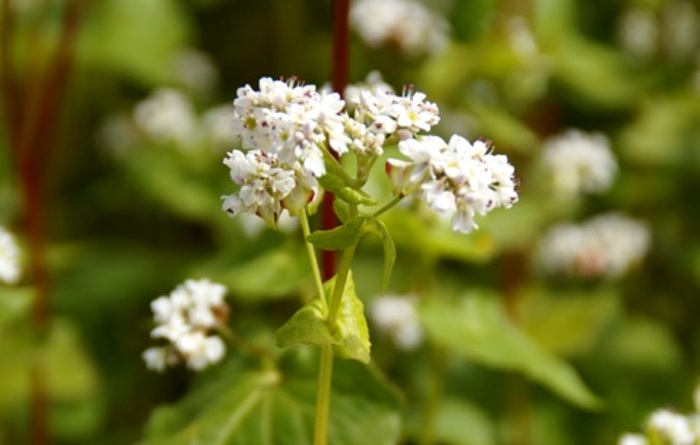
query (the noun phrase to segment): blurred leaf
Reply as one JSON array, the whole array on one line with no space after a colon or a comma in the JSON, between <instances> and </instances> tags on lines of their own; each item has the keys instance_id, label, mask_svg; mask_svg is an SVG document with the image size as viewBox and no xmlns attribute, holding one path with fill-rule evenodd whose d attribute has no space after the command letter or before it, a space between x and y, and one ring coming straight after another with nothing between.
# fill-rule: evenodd
<instances>
[{"instance_id":1,"label":"blurred leaf","mask_svg":"<svg viewBox=\"0 0 700 445\"><path fill-rule=\"evenodd\" d=\"M251 260L236 266L231 266L229 270L211 270L210 274L228 287L237 299L246 299L255 300L274 299L294 295L304 283L310 279L310 265L304 249L290 249L284 246L269 251Z\"/></svg>"},{"instance_id":2,"label":"blurred leaf","mask_svg":"<svg viewBox=\"0 0 700 445\"><path fill-rule=\"evenodd\" d=\"M102 67L112 72L123 74L150 85L159 85L171 82L175 77L173 73L173 57L187 42L191 34L189 20L178 2L170 0L105 0L96 3L80 34L78 45L78 57L81 65Z\"/></svg>"},{"instance_id":3,"label":"blurred leaf","mask_svg":"<svg viewBox=\"0 0 700 445\"><path fill-rule=\"evenodd\" d=\"M181 216L197 221L210 222L211 218L222 217L220 192L208 184L208 174L192 168L192 161L176 152L174 147L150 147L141 151L136 155L128 157L123 164L130 173L130 178L136 183L137 187L150 197Z\"/></svg>"},{"instance_id":4,"label":"blurred leaf","mask_svg":"<svg viewBox=\"0 0 700 445\"><path fill-rule=\"evenodd\" d=\"M583 353L589 350L599 338L604 328L608 327L619 311L618 297L612 288L600 288L589 292L581 291L554 295L542 288L532 288L524 291L518 300L518 309L523 328L536 342L545 348L559 355L575 355Z\"/></svg>"},{"instance_id":5,"label":"blurred leaf","mask_svg":"<svg viewBox=\"0 0 700 445\"><path fill-rule=\"evenodd\" d=\"M431 339L454 352L461 354L485 366L521 372L530 378L542 384L570 402L584 408L592 409L600 406L600 402L587 388L570 365L542 348L518 329L504 314L498 299L495 295L481 294L468 294L457 303L448 303L435 299L430 301L420 308L420 316Z\"/></svg>"},{"instance_id":6,"label":"blurred leaf","mask_svg":"<svg viewBox=\"0 0 700 445\"><path fill-rule=\"evenodd\" d=\"M31 307L35 290L33 287L16 287L0 286L0 330L7 324L11 323L16 320L28 315Z\"/></svg>"},{"instance_id":7,"label":"blurred leaf","mask_svg":"<svg viewBox=\"0 0 700 445\"><path fill-rule=\"evenodd\" d=\"M636 317L623 320L611 334L609 339L601 346L601 353L608 361L619 365L630 371L638 372L645 370L673 372L681 367L683 362L683 354L681 349L669 328L660 322L649 318Z\"/></svg>"},{"instance_id":8,"label":"blurred leaf","mask_svg":"<svg viewBox=\"0 0 700 445\"><path fill-rule=\"evenodd\" d=\"M478 120L483 133L489 135L488 138L492 140L500 147L505 147L510 151L520 153L532 153L535 148L539 146L539 140L536 134L526 126L523 122L512 115L502 108L481 106L472 108L473 113Z\"/></svg>"},{"instance_id":9,"label":"blurred leaf","mask_svg":"<svg viewBox=\"0 0 700 445\"><path fill-rule=\"evenodd\" d=\"M639 85L632 76L633 72L623 64L623 60L619 54L606 47L588 42L581 38L561 39L553 50L554 72L553 77L563 85L576 105L598 109L618 109L631 105L637 98Z\"/></svg>"},{"instance_id":10,"label":"blurred leaf","mask_svg":"<svg viewBox=\"0 0 700 445\"><path fill-rule=\"evenodd\" d=\"M492 258L495 253L495 245L491 236L483 231L476 231L468 235L456 233L446 224L436 222L426 223L417 213L395 208L380 217L386 225L396 245L411 251L419 252L423 255L440 256L475 262L484 262Z\"/></svg>"},{"instance_id":11,"label":"blurred leaf","mask_svg":"<svg viewBox=\"0 0 700 445\"><path fill-rule=\"evenodd\" d=\"M624 157L636 163L651 166L674 165L687 159L692 152L696 152L700 135L698 128L700 124L700 106L695 98L691 96L683 95L676 97L657 97L643 102L636 118L632 123L622 130L619 136L619 141Z\"/></svg>"},{"instance_id":12,"label":"blurred leaf","mask_svg":"<svg viewBox=\"0 0 700 445\"><path fill-rule=\"evenodd\" d=\"M152 415L147 428L147 438L141 445L219 444L224 445L307 445L312 443L316 393L316 360L295 360L292 354L287 354L278 370L251 371L217 380L193 392L176 405L159 408ZM329 424L328 443L335 445L392 445L397 442L399 433L399 419L396 400L381 378L366 367L349 361L339 361L334 367L334 373Z\"/></svg>"},{"instance_id":13,"label":"blurred leaf","mask_svg":"<svg viewBox=\"0 0 700 445\"><path fill-rule=\"evenodd\" d=\"M468 402L447 396L442 400L437 410L435 430L435 438L437 442L452 445L496 445L496 429L494 423L482 409Z\"/></svg>"},{"instance_id":14,"label":"blurred leaf","mask_svg":"<svg viewBox=\"0 0 700 445\"><path fill-rule=\"evenodd\" d=\"M396 248L390 233L385 223L372 217L371 224L366 225L370 230L378 234L382 241L384 262L383 269L383 273L381 285L381 289L385 289L389 283L394 265L396 260Z\"/></svg>"}]
</instances>

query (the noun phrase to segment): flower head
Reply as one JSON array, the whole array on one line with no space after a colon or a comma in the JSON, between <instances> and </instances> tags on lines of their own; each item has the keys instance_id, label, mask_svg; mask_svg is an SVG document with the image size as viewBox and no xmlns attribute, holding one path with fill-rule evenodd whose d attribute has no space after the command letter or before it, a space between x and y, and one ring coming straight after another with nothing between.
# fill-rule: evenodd
<instances>
[{"instance_id":1,"label":"flower head","mask_svg":"<svg viewBox=\"0 0 700 445\"><path fill-rule=\"evenodd\" d=\"M417 347L421 342L424 336L423 329L419 322L415 307L415 299L411 297L392 295L386 295L379 297L373 301L370 307L370 314L375 324L380 331L389 334L394 342L399 348L408 350Z\"/></svg>"},{"instance_id":2,"label":"flower head","mask_svg":"<svg viewBox=\"0 0 700 445\"><path fill-rule=\"evenodd\" d=\"M430 12L421 2L410 0L360 0L353 3L350 17L352 26L360 36L369 46L376 47L390 46L409 56L418 56L437 52L443 48L447 42L447 24L443 19Z\"/></svg>"},{"instance_id":3,"label":"flower head","mask_svg":"<svg viewBox=\"0 0 700 445\"><path fill-rule=\"evenodd\" d=\"M20 263L19 259L20 255L20 251L14 236L0 225L0 281L10 284L16 283L20 277Z\"/></svg>"},{"instance_id":4,"label":"flower head","mask_svg":"<svg viewBox=\"0 0 700 445\"><path fill-rule=\"evenodd\" d=\"M643 224L617 213L611 213L598 216L580 225L568 224L560 224L550 229L541 240L536 256L540 265L548 272L562 272L572 275L586 277L606 277L613 278L622 276L631 266L642 258L649 248L650 238L648 230Z\"/></svg>"},{"instance_id":5,"label":"flower head","mask_svg":"<svg viewBox=\"0 0 700 445\"><path fill-rule=\"evenodd\" d=\"M166 340L168 344L161 347L151 347L144 352L143 356L148 368L161 372L167 368L184 361L190 369L199 371L221 360L225 352L225 345L217 335L211 335L210 332L225 321L228 316L228 308L224 300L225 287L202 278L202 280L187 280L168 295L159 297L151 303L156 326L151 332L151 337Z\"/></svg>"},{"instance_id":6,"label":"flower head","mask_svg":"<svg viewBox=\"0 0 700 445\"><path fill-rule=\"evenodd\" d=\"M181 146L188 146L194 141L196 134L197 119L189 98L177 90L166 88L162 88L154 92L146 99L138 104L134 111L134 118L137 125L147 136L157 142L162 143L166 142L175 143Z\"/></svg>"},{"instance_id":7,"label":"flower head","mask_svg":"<svg viewBox=\"0 0 700 445\"><path fill-rule=\"evenodd\" d=\"M453 230L466 233L478 227L474 220L476 214L483 215L500 206L508 208L518 200L513 177L515 170L504 155L494 155L490 153L488 144L482 141L472 143L458 135L453 135L448 143L436 136L428 136L418 139L408 139L399 143L399 149L410 161L389 159L390 174L395 190L401 194L416 194L440 215L451 217Z\"/></svg>"},{"instance_id":8,"label":"flower head","mask_svg":"<svg viewBox=\"0 0 700 445\"><path fill-rule=\"evenodd\" d=\"M609 189L617 173L617 163L610 148L607 138L601 134L593 134L589 135L576 130L570 130L565 133L546 142L543 149L543 163L551 175L555 193L567 197L576 196L582 193L600 193Z\"/></svg>"}]
</instances>

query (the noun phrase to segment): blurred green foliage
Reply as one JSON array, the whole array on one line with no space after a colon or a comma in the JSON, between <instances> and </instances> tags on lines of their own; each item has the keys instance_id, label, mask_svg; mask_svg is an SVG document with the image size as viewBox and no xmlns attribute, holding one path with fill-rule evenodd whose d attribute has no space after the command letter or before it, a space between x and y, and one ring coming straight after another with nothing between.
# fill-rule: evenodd
<instances>
[{"instance_id":1,"label":"blurred green foliage","mask_svg":"<svg viewBox=\"0 0 700 445\"><path fill-rule=\"evenodd\" d=\"M396 244L397 258L388 292L420 294L420 316L428 335L424 348L401 351L371 326L350 356L365 362L372 338L371 365L336 360L329 443L341 445L418 443L429 424L436 443L455 445L525 444L573 445L613 443L623 430L637 430L647 412L661 406L687 407L700 363L700 299L700 200L700 68L697 61L700 7L685 0L632 1L536 0L527 1L445 0L427 4L448 20L452 32L448 47L436 55L406 58L389 48L368 48L357 36L352 40L350 79L359 82L374 68L393 86L414 85L442 108L442 133L488 138L511 159L521 180L519 204L479 220L480 231L458 236L438 220L411 207L395 209L380 218ZM76 57L47 181L49 185L48 231L54 318L46 338L38 338L29 328L32 282L15 288L0 286L0 445L26 442L30 367L39 360L46 368L53 434L57 444L118 444L241 443L309 444L315 394L316 356L306 348L274 349L272 335L315 294L302 241L263 229L253 236L243 221L230 219L220 209L220 197L233 191L222 160L226 150L200 143L184 148L148 140L138 133L137 143L123 150L107 149L100 127L111 114L131 114L135 105L160 86L176 87L188 94L198 115L214 105L231 102L238 87L264 76L298 78L320 85L330 80L331 1L107 0L91 3L76 43ZM208 277L228 286L234 330L278 354L264 369L233 347L225 363L197 377L183 370L160 375L147 372L139 354L149 345L149 302L189 276ZM605 210L622 210L646 221L652 232L652 250L640 266L618 281L547 279L533 272L531 254L544 229L559 220L580 220ZM545 138L566 128L603 131L611 138L621 170L609 194L574 202L556 202L540 176L536 162ZM26 41L39 40L42 48L55 44L59 5L20 17L16 50L20 72L29 74L46 59L44 52L26 53ZM353 270L357 296L352 313L379 296L388 246L375 236L362 240ZM625 14L634 9L650 12L658 28L658 49L645 55L631 53L620 43L619 30ZM0 136L0 223L21 232L21 203L6 139ZM218 81L203 90L188 84L172 63L188 47L207 53L218 71ZM691 5L696 23L693 51L672 50L666 14L680 3ZM518 16L529 22L538 53L524 58L515 48L507 23ZM375 196L388 197L388 185L380 168L367 184Z\"/></svg>"}]
</instances>

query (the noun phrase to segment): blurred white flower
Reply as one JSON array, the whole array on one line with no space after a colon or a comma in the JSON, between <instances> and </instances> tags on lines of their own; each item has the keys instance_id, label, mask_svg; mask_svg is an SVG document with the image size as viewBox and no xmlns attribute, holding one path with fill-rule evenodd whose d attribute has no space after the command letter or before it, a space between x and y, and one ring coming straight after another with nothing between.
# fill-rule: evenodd
<instances>
[{"instance_id":1,"label":"blurred white flower","mask_svg":"<svg viewBox=\"0 0 700 445\"><path fill-rule=\"evenodd\" d=\"M194 142L196 135L196 130L198 122L189 98L177 90L166 88L162 88L155 91L147 98L136 105L134 112L134 119L138 127L150 138L159 143L174 143L181 147L187 147Z\"/></svg>"},{"instance_id":2,"label":"blurred white flower","mask_svg":"<svg viewBox=\"0 0 700 445\"><path fill-rule=\"evenodd\" d=\"M643 436L638 434L633 434L627 433L622 436L618 442L618 445L647 445L648 443L647 439Z\"/></svg>"},{"instance_id":3,"label":"blurred white flower","mask_svg":"<svg viewBox=\"0 0 700 445\"><path fill-rule=\"evenodd\" d=\"M416 302L415 298L410 296L389 295L385 295L376 298L371 304L369 309L370 315L374 323L380 332L388 334L397 346L401 349L408 350L413 349L420 345L424 336L424 332L419 322L415 306Z\"/></svg>"},{"instance_id":4,"label":"blurred white flower","mask_svg":"<svg viewBox=\"0 0 700 445\"><path fill-rule=\"evenodd\" d=\"M369 47L392 47L409 56L417 56L436 53L445 47L448 40L447 34L448 28L447 22L427 9L421 2L410 0L358 0L353 3L350 15L351 25Z\"/></svg>"},{"instance_id":5,"label":"blurred white flower","mask_svg":"<svg viewBox=\"0 0 700 445\"><path fill-rule=\"evenodd\" d=\"M556 195L567 197L573 197L583 193L600 193L609 189L612 184L618 169L616 160L610 148L608 140L604 135L598 133L587 134L577 130L569 130L564 133L545 142L542 154L542 160L552 179L553 191Z\"/></svg>"},{"instance_id":6,"label":"blurred white flower","mask_svg":"<svg viewBox=\"0 0 700 445\"><path fill-rule=\"evenodd\" d=\"M548 273L564 273L576 276L589 277L603 277L614 278L622 276L634 264L640 261L649 249L650 235L647 227L641 223L616 213L598 216L580 225L562 224L553 227L541 238L536 254L537 263Z\"/></svg>"},{"instance_id":7,"label":"blurred white flower","mask_svg":"<svg viewBox=\"0 0 700 445\"><path fill-rule=\"evenodd\" d=\"M648 422L648 427L653 435L657 434L673 445L694 445L696 434L691 427L689 420L683 415L664 409L653 412Z\"/></svg>"},{"instance_id":8,"label":"blurred white flower","mask_svg":"<svg viewBox=\"0 0 700 445\"><path fill-rule=\"evenodd\" d=\"M211 141L213 148L217 149L223 149L230 148L236 143L236 137L232 130L233 107L227 104L211 108L204 112L201 119L200 128L200 133L204 139Z\"/></svg>"},{"instance_id":9,"label":"blurred white flower","mask_svg":"<svg viewBox=\"0 0 700 445\"><path fill-rule=\"evenodd\" d=\"M410 161L389 159L390 175L394 189L400 194L415 194L439 214L451 218L453 231L468 233L478 227L474 220L476 214L484 215L497 207L509 208L517 201L518 197L515 187L513 166L509 164L506 156L491 154L488 143L478 140L472 143L458 135L453 135L448 143L436 136L426 136L419 139L410 139L399 142L399 149Z\"/></svg>"},{"instance_id":10,"label":"blurred white flower","mask_svg":"<svg viewBox=\"0 0 700 445\"><path fill-rule=\"evenodd\" d=\"M14 236L8 231L4 227L0 226L0 281L3 281L8 284L14 284L18 282L20 277L20 249Z\"/></svg>"},{"instance_id":11,"label":"blurred white flower","mask_svg":"<svg viewBox=\"0 0 700 445\"><path fill-rule=\"evenodd\" d=\"M189 48L179 52L174 58L172 63L172 67L176 77L182 85L196 92L207 92L214 88L218 82L218 73L211 58L205 53L201 51Z\"/></svg>"},{"instance_id":12,"label":"blurred white flower","mask_svg":"<svg viewBox=\"0 0 700 445\"><path fill-rule=\"evenodd\" d=\"M143 352L143 358L148 368L161 372L169 366L174 366L183 360L191 369L199 371L221 360L225 352L225 345L219 337L208 333L224 322L228 315L228 308L224 300L226 289L222 285L214 283L206 279L200 280L187 280L168 295L159 297L151 303L156 326L151 332L151 337L165 339L169 343L162 347L152 347Z\"/></svg>"},{"instance_id":13,"label":"blurred white flower","mask_svg":"<svg viewBox=\"0 0 700 445\"><path fill-rule=\"evenodd\" d=\"M255 238L262 233L266 226L265 222L255 215L242 213L238 218L243 232L248 238ZM283 210L277 222L277 230L287 233L293 233L300 227L299 219L290 215L286 210Z\"/></svg>"},{"instance_id":14,"label":"blurred white flower","mask_svg":"<svg viewBox=\"0 0 700 445\"><path fill-rule=\"evenodd\" d=\"M100 145L114 155L123 155L139 145L139 132L131 116L127 114L112 114L101 123L97 133L97 140Z\"/></svg>"},{"instance_id":15,"label":"blurred white flower","mask_svg":"<svg viewBox=\"0 0 700 445\"><path fill-rule=\"evenodd\" d=\"M629 53L636 57L645 58L649 58L657 51L659 30L654 13L650 9L636 8L629 8L622 14L618 27L618 34L621 46Z\"/></svg>"}]
</instances>

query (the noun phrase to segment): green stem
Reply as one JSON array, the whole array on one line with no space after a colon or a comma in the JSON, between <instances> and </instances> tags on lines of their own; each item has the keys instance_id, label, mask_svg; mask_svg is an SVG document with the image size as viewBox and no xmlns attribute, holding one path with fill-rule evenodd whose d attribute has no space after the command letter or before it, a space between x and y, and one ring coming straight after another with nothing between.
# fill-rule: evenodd
<instances>
[{"instance_id":1,"label":"green stem","mask_svg":"<svg viewBox=\"0 0 700 445\"><path fill-rule=\"evenodd\" d=\"M425 406L425 413L423 421L423 426L419 444L422 445L432 445L435 441L435 429L437 418L437 413L440 401L443 395L443 386L445 367L445 358L442 350L437 346L432 349L431 366L431 379L429 392L427 395Z\"/></svg>"},{"instance_id":2,"label":"green stem","mask_svg":"<svg viewBox=\"0 0 700 445\"><path fill-rule=\"evenodd\" d=\"M304 209L299 216L306 248L313 274L316 290L322 303L324 311L328 309L327 300L325 295L321 273L314 247L309 241L307 241L310 234L310 228L306 209Z\"/></svg>"},{"instance_id":3,"label":"green stem","mask_svg":"<svg viewBox=\"0 0 700 445\"><path fill-rule=\"evenodd\" d=\"M321 349L318 386L317 390L316 413L314 435L314 445L326 445L327 442L328 420L330 409L331 388L333 367L333 349L332 345L324 345Z\"/></svg>"},{"instance_id":4,"label":"green stem","mask_svg":"<svg viewBox=\"0 0 700 445\"><path fill-rule=\"evenodd\" d=\"M321 354L318 385L315 426L314 445L326 445L327 439L328 422L330 407L331 390L333 366L333 349L332 345L324 345L321 350ZM344 251L339 265L335 283L329 305L327 321L327 326L332 330L336 322L342 299L344 289L346 284L355 250L356 245L353 245Z\"/></svg>"},{"instance_id":5,"label":"green stem","mask_svg":"<svg viewBox=\"0 0 700 445\"><path fill-rule=\"evenodd\" d=\"M401 201L404 197L405 196L399 195L398 195L382 207L372 214L372 215L375 219L384 213L389 210Z\"/></svg>"},{"instance_id":6,"label":"green stem","mask_svg":"<svg viewBox=\"0 0 700 445\"><path fill-rule=\"evenodd\" d=\"M333 289L333 293L329 302L329 309L327 323L330 329L333 329L336 322L348 276L356 248L356 244L353 245L344 250L341 258L336 277L336 281Z\"/></svg>"}]
</instances>

